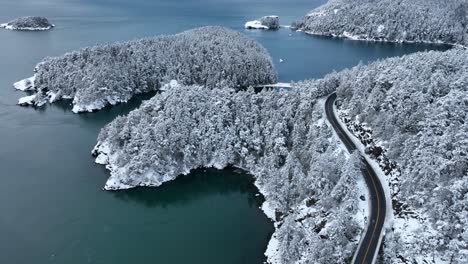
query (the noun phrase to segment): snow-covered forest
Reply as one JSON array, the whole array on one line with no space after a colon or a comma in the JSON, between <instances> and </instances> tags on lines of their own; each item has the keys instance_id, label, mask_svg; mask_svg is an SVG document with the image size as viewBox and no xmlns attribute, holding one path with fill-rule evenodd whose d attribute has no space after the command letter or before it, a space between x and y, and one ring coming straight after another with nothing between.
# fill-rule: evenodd
<instances>
[{"instance_id":1,"label":"snow-covered forest","mask_svg":"<svg viewBox=\"0 0 468 264\"><path fill-rule=\"evenodd\" d=\"M323 116L323 101L316 99L330 93L328 82L335 82L331 79L318 81L290 91L264 91L256 94L253 90L234 92L229 89L208 90L197 86L175 87L143 103L140 108L123 117L119 117L102 129L94 152L97 156L96 162L107 165L112 174L105 185L105 189L119 189L140 186L158 186L198 167L214 167L220 169L230 166L240 167L254 175L257 185L266 198L264 210L276 223L277 228L266 253L272 263L345 263L353 254L364 222L357 223L355 216L364 212L358 210L359 193L356 189L356 180L360 175L358 159L354 156L347 157L336 141Z\"/></svg>"},{"instance_id":2,"label":"snow-covered forest","mask_svg":"<svg viewBox=\"0 0 468 264\"><path fill-rule=\"evenodd\" d=\"M186 85L198 84L208 88L227 86L236 89L263 84L275 83L276 79L276 73L270 57L266 50L258 43L240 33L221 27L204 27L191 30L175 35L158 37L113 44L101 45L67 53L59 57L47 58L37 65L35 77L24 83L37 92L34 104L40 105L47 101L53 102L65 98L73 98L74 112L98 110L109 104L114 104L127 101L137 94L160 89L165 84L173 80ZM24 89L29 87L20 87Z\"/></svg>"},{"instance_id":3,"label":"snow-covered forest","mask_svg":"<svg viewBox=\"0 0 468 264\"><path fill-rule=\"evenodd\" d=\"M21 17L4 24L0 24L0 28L3 28L13 30L28 30L32 31L39 30L48 30L55 26L49 22L47 18L41 17Z\"/></svg>"},{"instance_id":4,"label":"snow-covered forest","mask_svg":"<svg viewBox=\"0 0 468 264\"><path fill-rule=\"evenodd\" d=\"M389 59L331 74L320 80L310 80L294 83L291 91L263 91L257 94L251 90L236 92L232 89L208 90L198 86L176 86L146 102L127 116L118 118L101 130L95 151L97 163L106 164L111 173L105 189L119 189L140 186L158 186L196 168L237 166L253 174L257 185L266 198L265 210L276 223L277 229L270 243L267 255L273 263L306 263L313 260L317 263L343 263L352 256L363 225L357 221L359 189L356 182L360 175L358 159L353 155L347 158L333 138L331 130L323 119L323 106L318 99L336 90L339 98L339 108L354 120L373 130L374 139L388 150L387 156L396 162L400 172L397 198L405 209L405 214L395 216L394 231L387 234L384 246L385 263L399 263L405 261L442 261L461 264L466 258L468 235L467 230L468 154L468 129L466 111L468 100L468 50L454 49L446 52L428 52Z\"/></svg>"},{"instance_id":5,"label":"snow-covered forest","mask_svg":"<svg viewBox=\"0 0 468 264\"><path fill-rule=\"evenodd\" d=\"M326 4L313 10L300 21L293 23L293 27L312 34L346 37L356 39L367 39L384 41L411 42L429 42L453 44L468 46L468 2L464 0L449 0L445 1L433 0L331 0Z\"/></svg>"},{"instance_id":6,"label":"snow-covered forest","mask_svg":"<svg viewBox=\"0 0 468 264\"><path fill-rule=\"evenodd\" d=\"M395 218L395 233L391 239L388 235L385 250L386 257L393 260L387 263L397 263L397 259L416 260L421 261L426 257L428 261L440 257L450 263L464 263L468 258L468 212L466 207L468 203L468 119L467 115L468 99L468 50L456 49L445 52L427 52L396 58L389 59L366 66L361 65L349 70L333 75L337 80L337 90L341 110L346 112L352 120L373 130L372 136L388 151L385 155L397 162L400 170L397 198L403 205L408 214Z\"/></svg>"}]
</instances>

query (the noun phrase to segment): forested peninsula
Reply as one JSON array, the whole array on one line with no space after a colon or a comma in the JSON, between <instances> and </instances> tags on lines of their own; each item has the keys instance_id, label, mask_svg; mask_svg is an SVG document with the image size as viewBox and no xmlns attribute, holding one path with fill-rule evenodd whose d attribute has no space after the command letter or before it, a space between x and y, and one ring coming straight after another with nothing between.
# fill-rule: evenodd
<instances>
[{"instance_id":1,"label":"forested peninsula","mask_svg":"<svg viewBox=\"0 0 468 264\"><path fill-rule=\"evenodd\" d=\"M468 2L464 0L450 0L446 1L432 0L330 0L326 4L311 11L301 20L293 23L292 27L311 34L344 37L359 40L366 40L400 42L422 42L450 44L468 46Z\"/></svg>"},{"instance_id":2,"label":"forested peninsula","mask_svg":"<svg viewBox=\"0 0 468 264\"><path fill-rule=\"evenodd\" d=\"M276 72L269 54L261 45L240 33L221 27L212 26L194 29L178 34L85 48L77 51L70 52L58 57L46 58L36 66L34 77L15 83L16 88L22 90L31 90L36 92L34 96L30 96L21 103L39 106L47 102L52 102L62 99L73 99L73 112L87 112L101 109L107 105L114 105L118 103L127 101L137 94L159 90L166 84L173 80L185 85L201 85L208 89L225 86L236 90L250 86L274 83L276 79Z\"/></svg>"},{"instance_id":3,"label":"forested peninsula","mask_svg":"<svg viewBox=\"0 0 468 264\"><path fill-rule=\"evenodd\" d=\"M295 83L291 91L264 91L256 94L253 90L234 92L232 88L211 90L196 86L179 86L151 99L125 117L118 118L101 130L95 150L96 162L106 165L112 174L104 187L109 190L130 188L138 186L158 186L196 168L237 166L254 175L257 185L266 198L264 209L275 222L277 228L266 253L272 263L288 263L314 261L321 263L343 263L352 256L364 224L360 220L359 198L363 188L358 188L360 162L354 155L348 156L339 147L323 115L323 96L337 90L339 97L339 111L355 122L373 131L375 139L385 150L388 158L394 160L399 172L396 176L400 184L392 188L393 196L404 208L403 213L394 215L394 231L387 234L384 246L385 263L397 263L401 260L450 260L454 263L463 263L467 238L465 205L468 188L466 122L468 51L455 49L445 52L430 52L389 59L331 74L322 79Z\"/></svg>"},{"instance_id":4,"label":"forested peninsula","mask_svg":"<svg viewBox=\"0 0 468 264\"><path fill-rule=\"evenodd\" d=\"M332 131L323 119L323 101L317 99L331 92L326 87L334 88L324 80L302 89L279 92L273 90L257 93L252 90L235 92L228 88L210 90L196 86L182 86L168 90L144 103L140 108L123 117L119 117L102 129L93 153L97 156L96 162L103 164L112 172L105 186L106 190L125 189L140 186L158 186L196 168L211 167L221 169L231 166L241 168L255 176L257 186L266 199L263 209L276 223L277 230L271 240L266 254L272 263L294 263L298 261L314 260L320 263L341 263L352 256L364 223L355 219L363 219L363 212L358 209L359 196L363 194L356 190L359 174L359 161L355 156L347 157L333 139Z\"/></svg>"}]
</instances>

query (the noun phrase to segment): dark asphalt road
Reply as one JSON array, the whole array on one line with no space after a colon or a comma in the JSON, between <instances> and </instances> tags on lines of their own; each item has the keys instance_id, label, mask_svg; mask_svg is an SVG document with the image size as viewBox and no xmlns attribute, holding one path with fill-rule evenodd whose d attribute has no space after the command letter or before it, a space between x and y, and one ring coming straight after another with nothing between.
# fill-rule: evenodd
<instances>
[{"instance_id":1,"label":"dark asphalt road","mask_svg":"<svg viewBox=\"0 0 468 264\"><path fill-rule=\"evenodd\" d=\"M368 224L366 232L356 252L354 262L356 264L368 264L373 263L374 257L378 252L380 245L379 241L384 225L386 213L386 202L385 194L380 181L378 177L372 168L364 158L362 158L364 165L361 170L370 194L371 208L370 217L368 217ZM339 137L350 153L358 149L355 145L344 131L334 114L333 107L337 97L336 93L332 93L326 100L325 107L327 118L333 127Z\"/></svg>"}]
</instances>

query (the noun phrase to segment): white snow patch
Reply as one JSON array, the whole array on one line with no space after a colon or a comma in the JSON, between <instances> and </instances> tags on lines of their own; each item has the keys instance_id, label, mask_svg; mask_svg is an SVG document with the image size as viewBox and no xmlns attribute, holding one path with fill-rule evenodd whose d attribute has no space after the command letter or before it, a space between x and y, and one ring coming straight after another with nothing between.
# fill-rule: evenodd
<instances>
[{"instance_id":1,"label":"white snow patch","mask_svg":"<svg viewBox=\"0 0 468 264\"><path fill-rule=\"evenodd\" d=\"M180 86L179 82L176 80L171 80L170 82L163 85L162 86L160 89L161 91L165 91L172 88L176 88Z\"/></svg>"},{"instance_id":2,"label":"white snow patch","mask_svg":"<svg viewBox=\"0 0 468 264\"><path fill-rule=\"evenodd\" d=\"M98 143L94 148L93 147L92 154L97 154L97 156L95 160L95 163L103 165L108 165L109 163L108 153L110 153L110 149L108 145L108 144L103 143Z\"/></svg>"},{"instance_id":3,"label":"white snow patch","mask_svg":"<svg viewBox=\"0 0 468 264\"><path fill-rule=\"evenodd\" d=\"M319 17L326 16L326 12L323 10L318 10L320 11L315 11L310 13L305 16L307 17Z\"/></svg>"},{"instance_id":4,"label":"white snow patch","mask_svg":"<svg viewBox=\"0 0 468 264\"><path fill-rule=\"evenodd\" d=\"M106 183L104 187L104 190L122 190L134 188L136 186L126 184L120 181L115 177L110 176Z\"/></svg>"},{"instance_id":5,"label":"white snow patch","mask_svg":"<svg viewBox=\"0 0 468 264\"><path fill-rule=\"evenodd\" d=\"M317 127L320 127L324 124L325 120L323 117L319 119L319 121L318 119L316 123Z\"/></svg>"},{"instance_id":6,"label":"white snow patch","mask_svg":"<svg viewBox=\"0 0 468 264\"><path fill-rule=\"evenodd\" d=\"M420 220L412 217L404 218L399 217L395 218L393 227L394 229L394 233L398 234L399 240L398 242L400 243L402 248L412 248L414 244L421 240L423 236L428 237L425 239L430 239L430 237L437 236L438 231L433 228L430 223L426 220L427 218L423 216ZM417 263L440 264L446 264L451 263L450 257L444 257L437 253L439 252L429 252L426 254L411 255Z\"/></svg>"},{"instance_id":7,"label":"white snow patch","mask_svg":"<svg viewBox=\"0 0 468 264\"><path fill-rule=\"evenodd\" d=\"M357 188L359 191L359 196L361 196L366 197L364 201L359 198L358 201L358 208L357 212L354 216L354 218L361 228L365 231L363 233L363 235L366 231L364 229L367 227L367 223L368 217L370 214L370 207L369 198L370 196L366 185L363 178L361 176L357 181Z\"/></svg>"},{"instance_id":8,"label":"white snow patch","mask_svg":"<svg viewBox=\"0 0 468 264\"><path fill-rule=\"evenodd\" d=\"M275 264L279 264L281 263L281 259L279 251L279 242L274 233L268 244L267 249L265 253L266 258L267 256L268 262L268 263Z\"/></svg>"},{"instance_id":9,"label":"white snow patch","mask_svg":"<svg viewBox=\"0 0 468 264\"><path fill-rule=\"evenodd\" d=\"M260 88L262 87L267 88L293 88L291 84L292 83L285 83L279 82L281 83L271 84L257 86Z\"/></svg>"},{"instance_id":10,"label":"white snow patch","mask_svg":"<svg viewBox=\"0 0 468 264\"><path fill-rule=\"evenodd\" d=\"M377 32L380 33L385 29L385 26L383 25L379 25L377 29Z\"/></svg>"},{"instance_id":11,"label":"white snow patch","mask_svg":"<svg viewBox=\"0 0 468 264\"><path fill-rule=\"evenodd\" d=\"M261 208L263 212L264 212L267 217L273 220L275 220L275 210L271 204L267 201L266 201L262 204Z\"/></svg>"}]
</instances>

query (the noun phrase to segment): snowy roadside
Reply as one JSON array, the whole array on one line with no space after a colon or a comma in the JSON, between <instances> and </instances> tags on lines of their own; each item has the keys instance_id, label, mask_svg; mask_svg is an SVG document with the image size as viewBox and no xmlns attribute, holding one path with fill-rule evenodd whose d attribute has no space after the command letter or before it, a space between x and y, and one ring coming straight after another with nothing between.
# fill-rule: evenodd
<instances>
[{"instance_id":1,"label":"snowy roadside","mask_svg":"<svg viewBox=\"0 0 468 264\"><path fill-rule=\"evenodd\" d=\"M361 241L361 234L365 234L367 227L367 220L370 213L371 208L369 191L368 190L363 177L358 177L357 184L359 192L359 196L360 198L358 204L358 210L354 217L360 227L362 231L357 238L357 240ZM332 140L339 146L342 153L349 159L351 154L348 151L345 146L341 141L329 122L324 111L323 114L322 119L319 120L319 122L326 122L327 126L333 131L333 138L329 138ZM326 96L325 98L321 98L318 102L321 108L325 109Z\"/></svg>"},{"instance_id":2,"label":"snowy roadside","mask_svg":"<svg viewBox=\"0 0 468 264\"><path fill-rule=\"evenodd\" d=\"M343 122L339 117L339 115L335 105L334 106L334 113L341 127L346 128L344 130L348 136L356 146L360 153L366 160L368 162L379 178L385 193L386 201L387 213L385 223L385 227L388 231L392 228L393 224L393 212L391 194L387 177L383 171L380 167L378 163L365 152L365 147L357 137L349 131L348 127Z\"/></svg>"},{"instance_id":3,"label":"snowy roadside","mask_svg":"<svg viewBox=\"0 0 468 264\"><path fill-rule=\"evenodd\" d=\"M354 217L359 226L361 231L355 239L359 241L357 247L358 249L361 244L368 227L367 222L370 215L371 208L370 197L369 191L363 177L362 176L357 178L357 189L359 192L358 209ZM333 132L333 138L329 140L335 141L335 144L340 147L341 152L349 159L349 158L352 153L349 153L345 145L341 141L326 116L325 109L325 104L327 97L319 99L320 108L324 109L322 119L320 120L325 120L326 124Z\"/></svg>"},{"instance_id":4,"label":"snowy roadside","mask_svg":"<svg viewBox=\"0 0 468 264\"><path fill-rule=\"evenodd\" d=\"M395 212L392 204L392 200L397 201L397 195L399 191L397 183L399 183L399 171L393 171L386 175L382 168L385 166L381 160L380 163L370 155L366 153L366 147L350 129L341 118L347 115L345 111L337 110L335 105L334 110L340 124L356 146L372 167L383 183L387 200L386 235L386 240L384 244L384 255L391 259L392 264L418 263L435 264L446 264L450 263L449 257L442 256L434 252L422 255L421 252L414 252L415 245L418 241L436 239L438 232L432 225L428 219L427 213L422 210L417 210L399 205L398 212ZM357 123L366 129L370 129L365 124L361 124L357 121L352 121ZM395 250L395 243L397 243L400 250ZM376 142L376 146L381 146L382 142Z\"/></svg>"}]
</instances>

